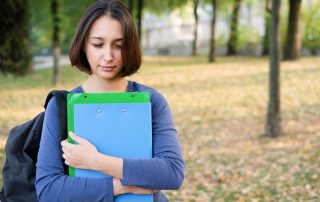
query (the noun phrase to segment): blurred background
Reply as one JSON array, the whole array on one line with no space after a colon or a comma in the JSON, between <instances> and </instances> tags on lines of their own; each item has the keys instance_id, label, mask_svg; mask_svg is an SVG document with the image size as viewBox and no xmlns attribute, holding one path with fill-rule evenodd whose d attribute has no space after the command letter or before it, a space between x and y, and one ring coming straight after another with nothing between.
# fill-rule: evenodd
<instances>
[{"instance_id":1,"label":"blurred background","mask_svg":"<svg viewBox=\"0 0 320 202\"><path fill-rule=\"evenodd\" d=\"M166 191L170 201L320 201L320 82L318 78L320 74L320 0L134 0L123 0L130 10L135 21L144 55L143 64L139 73L129 78L153 87L165 95L171 107L186 162L186 175L183 187L177 191ZM68 50L78 23L85 10L94 0L46 0L42 1L30 0L1 0L0 6L0 160L2 165L5 157L4 146L11 128L30 119L43 110L44 97L52 89L72 89L83 82L87 76L69 65Z\"/></svg>"}]
</instances>

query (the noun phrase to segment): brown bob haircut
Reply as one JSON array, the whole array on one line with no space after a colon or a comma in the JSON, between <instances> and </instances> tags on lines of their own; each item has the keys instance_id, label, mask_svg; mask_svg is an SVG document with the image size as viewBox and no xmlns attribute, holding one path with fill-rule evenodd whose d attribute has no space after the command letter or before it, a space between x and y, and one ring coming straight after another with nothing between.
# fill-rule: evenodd
<instances>
[{"instance_id":1,"label":"brown bob haircut","mask_svg":"<svg viewBox=\"0 0 320 202\"><path fill-rule=\"evenodd\" d=\"M122 77L128 76L134 74L140 68L141 62L141 51L139 42L133 20L131 15L127 8L123 3L118 0L98 0L89 6L79 23L70 48L69 52L69 56L72 66L75 66L82 71L91 74L90 66L85 53L83 49L86 37L91 26L95 20L104 15L111 17L121 23L124 37L122 43L121 53L124 66L120 73Z\"/></svg>"}]
</instances>

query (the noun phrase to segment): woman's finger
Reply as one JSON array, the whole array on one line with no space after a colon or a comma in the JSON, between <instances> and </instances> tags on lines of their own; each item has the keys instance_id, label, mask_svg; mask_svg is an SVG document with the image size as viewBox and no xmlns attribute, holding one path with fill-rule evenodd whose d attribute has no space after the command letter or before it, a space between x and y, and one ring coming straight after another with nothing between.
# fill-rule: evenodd
<instances>
[{"instance_id":1,"label":"woman's finger","mask_svg":"<svg viewBox=\"0 0 320 202\"><path fill-rule=\"evenodd\" d=\"M69 136L75 141L81 144L82 143L86 142L86 140L77 135L71 131L69 131Z\"/></svg>"},{"instance_id":2,"label":"woman's finger","mask_svg":"<svg viewBox=\"0 0 320 202\"><path fill-rule=\"evenodd\" d=\"M69 144L67 140L65 140L61 141L61 143L62 147L67 146L65 145Z\"/></svg>"}]
</instances>

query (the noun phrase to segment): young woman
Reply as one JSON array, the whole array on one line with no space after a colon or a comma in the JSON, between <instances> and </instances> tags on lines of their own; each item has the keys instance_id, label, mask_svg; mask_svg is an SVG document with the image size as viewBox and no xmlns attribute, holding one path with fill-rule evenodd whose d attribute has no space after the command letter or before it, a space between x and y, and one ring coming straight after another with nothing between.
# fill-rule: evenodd
<instances>
[{"instance_id":1,"label":"young woman","mask_svg":"<svg viewBox=\"0 0 320 202\"><path fill-rule=\"evenodd\" d=\"M184 177L184 164L176 131L174 127L170 110L165 98L157 91L144 85L126 79L126 76L132 75L139 69L141 62L141 55L139 43L132 18L127 8L119 0L98 0L89 7L79 23L69 54L72 65L88 74L88 79L83 83L71 91L71 93L96 92L143 92L147 91L151 93L152 117L153 159L122 159L102 154L89 142L73 133L69 135L80 144L74 145L69 143L65 140L61 142L58 125L57 103L54 98L50 101L46 111L42 135L38 157L36 179L36 188L40 201L113 201L114 196L126 193L147 194L154 193L154 201L167 201L166 197L158 190L177 189L182 185ZM94 179L65 176L63 162L70 166L77 168L97 170L107 174L112 177Z\"/></svg>"}]
</instances>

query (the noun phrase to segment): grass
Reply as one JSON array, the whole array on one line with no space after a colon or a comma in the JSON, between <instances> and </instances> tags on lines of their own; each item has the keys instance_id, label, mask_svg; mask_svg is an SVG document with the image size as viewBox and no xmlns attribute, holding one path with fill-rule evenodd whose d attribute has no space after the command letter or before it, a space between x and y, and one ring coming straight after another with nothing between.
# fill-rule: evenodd
<instances>
[{"instance_id":1,"label":"grass","mask_svg":"<svg viewBox=\"0 0 320 202\"><path fill-rule=\"evenodd\" d=\"M186 174L183 187L178 191L169 191L165 192L172 201L320 201L320 103L320 82L318 78L320 74L320 58L312 57L303 58L296 62L281 62L281 93L282 133L280 137L272 139L261 136L264 126L268 96L268 62L266 58L237 57L225 58L218 58L217 63L211 64L206 63L206 57L146 57L141 71L130 79L152 86L164 94L170 104L174 117L186 163ZM1 94L0 109L0 133L2 150L10 128L29 119L42 110L43 102L47 92L52 89L50 84L51 78L51 70L38 70L34 75L24 78L0 77L0 90ZM71 89L82 82L87 76L71 68L67 67L61 69L62 77L62 82L56 89ZM0 156L3 162L3 152Z\"/></svg>"}]
</instances>

